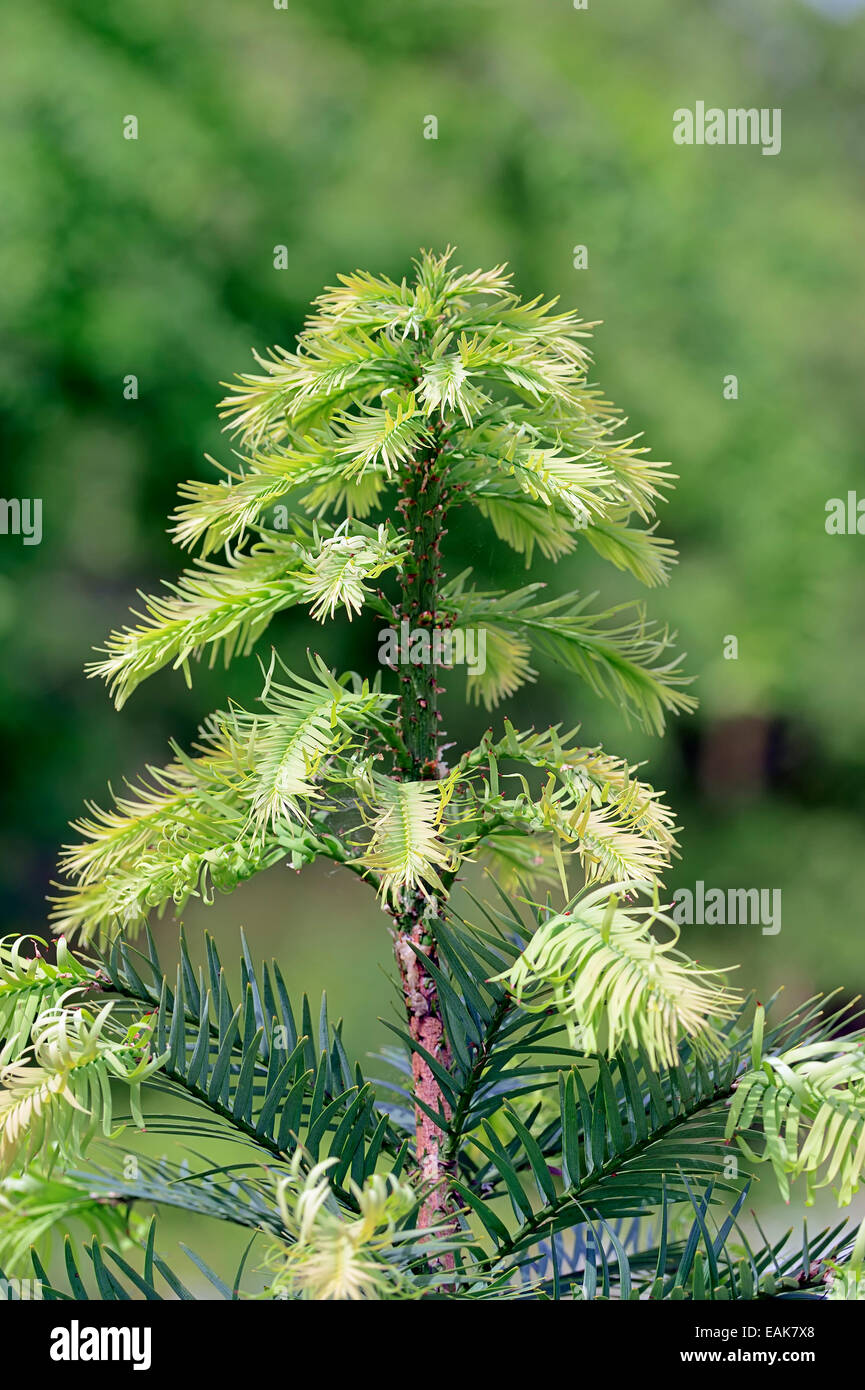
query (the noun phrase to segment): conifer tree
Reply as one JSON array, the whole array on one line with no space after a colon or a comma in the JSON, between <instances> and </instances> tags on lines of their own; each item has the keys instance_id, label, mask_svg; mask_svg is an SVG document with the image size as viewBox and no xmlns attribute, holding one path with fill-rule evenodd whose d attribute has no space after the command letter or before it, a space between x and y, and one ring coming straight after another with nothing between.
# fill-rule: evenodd
<instances>
[{"instance_id":1,"label":"conifer tree","mask_svg":"<svg viewBox=\"0 0 865 1390\"><path fill-rule=\"evenodd\" d=\"M539 583L488 593L450 564L446 522L455 508L474 508L489 535L525 557L556 561L584 544L649 588L666 582L675 551L656 531L656 510L672 481L589 378L589 324L543 300L520 301L503 267L464 274L447 254L422 254L411 282L356 271L319 297L293 351L275 347L221 404L240 459L216 481L184 483L173 536L194 558L127 626L111 635L89 674L105 679L119 709L151 673L260 652L264 687L254 710L229 702L203 722L196 744L80 820L53 909L56 952L20 939L0 951L0 1165L9 1194L0 1224L0 1264L18 1261L29 1241L78 1220L93 1237L87 1250L98 1295L175 1296L184 1286L134 1216L142 1204L168 1203L254 1229L265 1246L263 1283L271 1296L294 1298L566 1297L747 1298L787 1289L818 1292L852 1242L843 1225L784 1253L749 1245L736 1222L754 1165L767 1160L786 1195L791 1178L838 1184L842 1204L856 1191L865 1156L865 1080L859 1028L814 1001L775 1023L682 951L663 898L663 879L677 845L674 814L633 766L559 726L518 730L506 716L467 750L451 749L441 723L461 671L448 660L455 650L485 653L465 671L466 696L493 712L552 659L652 731L695 706L670 634L634 602L605 611L580 592L545 599ZM209 936L199 968L184 938L176 981L164 975L149 918L225 891L278 862L300 869L322 857L343 866L378 895L390 925L405 1015L387 1082L368 1082L323 1007L317 1026L305 998L298 1019L277 964L256 968L245 939L237 1004ZM158 1132L235 1137L249 1161L194 1173L141 1159L131 1177L111 1166L80 1169L92 1138L114 1134L110 1081L128 1087L130 1120ZM300 606L322 623L370 611L392 637L392 668L338 674L313 654L306 669L262 640L273 616ZM449 895L471 865L483 866L491 892L458 912ZM160 1092L184 1099L189 1118L151 1110ZM72 1295L85 1297L81 1259L68 1246ZM219 1296L229 1289L197 1256L192 1258ZM139 1242L144 1264L135 1266L116 1246Z\"/></svg>"}]
</instances>

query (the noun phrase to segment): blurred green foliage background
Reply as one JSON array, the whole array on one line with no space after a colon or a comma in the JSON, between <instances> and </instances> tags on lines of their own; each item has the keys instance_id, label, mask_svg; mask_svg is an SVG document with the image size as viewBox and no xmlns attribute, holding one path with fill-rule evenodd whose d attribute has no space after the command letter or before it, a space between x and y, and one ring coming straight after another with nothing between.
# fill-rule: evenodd
<instances>
[{"instance_id":1,"label":"blurred green foliage background","mask_svg":"<svg viewBox=\"0 0 865 1390\"><path fill-rule=\"evenodd\" d=\"M33 0L6 9L0 45L3 194L0 215L0 386L4 497L42 497L45 535L39 548L0 536L0 713L5 811L0 861L5 931L39 930L58 845L83 802L165 756L167 738L191 739L201 715L230 696L251 701L261 679L254 657L230 672L198 670L191 692L169 671L149 682L119 716L81 667L135 597L181 567L164 529L178 481L208 469L203 453L231 460L214 411L221 381L250 366L249 348L291 343L310 299L339 273L361 266L400 277L419 247L455 244L466 268L509 260L522 293L555 295L602 325L595 339L597 377L681 479L661 522L682 553L669 590L648 595L650 611L678 628L702 707L659 742L624 727L620 715L550 668L509 706L517 723L581 722L586 739L647 764L681 815L683 859L669 885L781 888L784 925L776 936L742 925L690 933L686 947L715 964L743 961L740 982L763 991L784 983L792 997L840 985L853 996L865 985L860 903L865 879L864 537L825 534L825 502L862 491L863 107L864 11L856 0L593 1L581 12L567 0L286 0L213 0L206 5L130 0L121 5ZM374 1018L392 1008L385 918L355 882L324 873L298 879L279 868L212 907L187 910L190 933L206 921L226 944L243 922L262 954L276 952L295 988L327 991L359 1054L383 1040ZM783 151L772 159L753 147L676 147L672 111L701 99L708 105L782 108ZM372 668L375 632L362 623L325 630L290 615L272 633L296 668L311 641L336 665ZM456 568L472 563L485 582L519 577L518 561L456 516L448 539ZM543 579L615 599L635 596L635 585L582 548ZM459 742L477 735L487 722L452 685L448 732ZM123 378L138 377L139 400L123 399ZM723 379L738 376L739 400L724 400ZM139 119L138 141L122 138L127 114ZM288 246L288 269L274 270L273 248ZM574 246L588 247L588 269L573 268ZM438 139L423 139L425 116L438 117ZM738 660L722 656L728 635L738 637Z\"/></svg>"}]
</instances>

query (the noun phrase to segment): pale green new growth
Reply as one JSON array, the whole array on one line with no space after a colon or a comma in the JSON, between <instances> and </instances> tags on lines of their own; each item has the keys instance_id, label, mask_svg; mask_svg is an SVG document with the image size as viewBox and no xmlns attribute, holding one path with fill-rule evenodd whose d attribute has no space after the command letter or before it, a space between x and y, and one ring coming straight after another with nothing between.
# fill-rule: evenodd
<instances>
[{"instance_id":1,"label":"pale green new growth","mask_svg":"<svg viewBox=\"0 0 865 1390\"><path fill-rule=\"evenodd\" d=\"M31 1041L13 1060L7 1061L0 1074L0 1176L5 1175L15 1163L27 1162L38 1156L49 1166L58 1159L70 1162L78 1158L98 1128L106 1137L112 1134L111 1079L121 1080L129 1087L129 1102L133 1120L143 1128L139 1099L141 1083L157 1069L162 1059L150 1056L150 1027L143 1019L121 1034L111 1028L113 1004L107 1003L96 1015L82 1005L71 1005L64 1001L36 1015L30 1030Z\"/></svg>"},{"instance_id":2,"label":"pale green new growth","mask_svg":"<svg viewBox=\"0 0 865 1390\"><path fill-rule=\"evenodd\" d=\"M398 902L401 892L418 889L425 894L432 888L444 893L444 887L437 871L450 866L443 841L439 834L439 824L443 808L440 788L436 783L400 782L376 775L369 798L372 836L363 854L362 863L379 876L381 893L385 898Z\"/></svg>"},{"instance_id":3,"label":"pale green new growth","mask_svg":"<svg viewBox=\"0 0 865 1390\"><path fill-rule=\"evenodd\" d=\"M653 1067L674 1065L679 1038L686 1036L699 1048L723 1054L723 1043L715 1022L734 1017L740 1000L718 983L719 972L695 965L676 948L679 930L659 906L656 888L654 902L648 907L622 902L648 886L632 882L616 884L578 896L563 910L540 925L522 955L503 977L521 1005L531 1011L546 1011L551 1001L569 1022L573 1044L578 1051L616 1053L627 1043L633 1050L644 1049ZM672 934L662 942L651 930L658 922Z\"/></svg>"},{"instance_id":4,"label":"pale green new growth","mask_svg":"<svg viewBox=\"0 0 865 1390\"><path fill-rule=\"evenodd\" d=\"M47 944L35 937L8 937L0 941L0 1036L4 1040L0 1053L0 1067L21 1055L30 1041L30 1032L38 1015L54 1007L74 988L89 981L89 973L70 952L65 938L60 937L56 946L56 960L52 962L42 954ZM24 954L35 949L35 955Z\"/></svg>"},{"instance_id":5,"label":"pale green new growth","mask_svg":"<svg viewBox=\"0 0 865 1390\"><path fill-rule=\"evenodd\" d=\"M60 1288L51 1289L38 1250L29 1258L54 1297L99 1298L193 1296L143 1229L98 1207L169 1206L243 1228L265 1246L266 1296L296 1300L707 1298L819 1297L853 1241L843 1228L755 1247L737 1225L749 1178L729 1166L734 1135L750 1164L769 1160L783 1193L800 1173L851 1198L865 1168L863 1030L809 1002L779 1023L754 1022L716 971L687 959L660 887L678 848L675 815L634 766L556 726L518 731L508 718L463 752L450 749L438 700L457 672L429 649L370 678L325 664L263 657L261 698L248 710L230 702L204 720L195 746L85 814L62 858L54 927L102 943L91 960L73 959L61 937L55 963L28 940L0 944L0 1276L55 1224L78 1219L94 1237L86 1264L67 1243ZM695 706L671 634L633 601L605 609L581 591L546 597L541 583L486 593L464 571L446 579L448 519L457 508L532 564L594 552L648 588L666 583L675 554L655 515L674 475L654 460L590 377L589 325L547 300L520 301L504 266L464 274L447 254L421 254L411 280L355 272L321 294L294 347L261 354L219 407L239 452L217 480L182 484L174 540L199 556L108 643L89 673L103 677L119 706L157 670L249 655L281 611L299 607L319 623L365 613L390 629L484 637L486 668L467 665L466 696L492 709L554 662L652 732ZM256 967L244 938L239 999L207 933L196 961L182 933L177 973L163 968L147 920L281 864L296 870L321 858L346 868L376 891L392 925L404 1018L369 1082L327 1011L293 999L277 964ZM104 1168L86 1150L116 1124L112 1084L153 1134L236 1143L238 1161L194 1155L179 1165L138 1155L132 1172L109 1143ZM499 896L458 915L448 895L479 866ZM217 1297L232 1300L247 1262L230 1283L187 1252ZM272 883L282 921L284 877Z\"/></svg>"},{"instance_id":6,"label":"pale green new growth","mask_svg":"<svg viewBox=\"0 0 865 1390\"><path fill-rule=\"evenodd\" d=\"M664 580L675 553L651 533L655 506L670 482L669 471L622 431L614 408L588 380L587 324L539 299L522 305L503 271L457 274L446 257L425 256L415 286L358 274L322 296L293 353L275 348L223 403L223 414L241 441L240 464L217 484L184 484L175 538L204 554L163 597L148 598L144 623L111 636L104 659L89 668L106 678L121 705L140 681L165 664L189 668L199 658L247 654L277 612L302 603L322 623L343 607L350 618L367 605L384 621L397 622L393 599L376 586L392 573L405 584L414 538L402 525L358 521L381 507L394 516L390 486L401 485L419 451L438 448L450 501L475 507L530 562L535 548L555 559L585 542L648 585ZM155 785L80 824L88 842L66 852L63 869L77 881L62 897L54 919L64 930L104 931L142 921L147 909L233 884L289 852L297 864L324 852L362 872L390 899L416 884L437 887L436 868L456 874L464 858L502 854L529 867L543 850L520 850L514 837L550 835L555 862L576 850L590 879L663 877L672 835L648 833L632 806L604 795L591 806L566 774L539 797L526 782L519 796L492 798L485 779L465 777L430 824L419 789L406 830L416 821L422 853L394 842L395 810L369 816L348 836L342 826L346 798L366 806L371 773L394 767L404 788L409 757L404 733L385 712L386 695L372 697L354 711L343 698L339 716L300 684L280 687L278 710L216 715L204 726L199 754L150 773ZM459 633L473 628L485 638L485 671L468 671L467 696L492 708L538 674L537 655L559 661L646 726L661 732L666 715L694 707L668 633L649 622L640 604L593 612L589 595L542 600L536 583L510 594L479 592L465 572L440 589L441 621ZM275 530L277 500L320 513L328 506L347 513L333 524L292 520ZM225 563L204 557L225 546Z\"/></svg>"},{"instance_id":7,"label":"pale green new growth","mask_svg":"<svg viewBox=\"0 0 865 1390\"><path fill-rule=\"evenodd\" d=\"M391 1176L373 1175L362 1188L353 1182L351 1189L358 1215L346 1215L335 1201L328 1175L336 1160L324 1160L304 1175L297 1153L291 1163L289 1173L278 1182L277 1203L289 1243L272 1246L266 1260L274 1275L271 1294L303 1300L326 1301L369 1301L415 1299L434 1288L436 1280L419 1280L411 1268L418 1260L419 1237L426 1236L426 1254L448 1250L447 1242L411 1227L406 1220L417 1212L418 1196L409 1185Z\"/></svg>"},{"instance_id":8,"label":"pale green new growth","mask_svg":"<svg viewBox=\"0 0 865 1390\"><path fill-rule=\"evenodd\" d=\"M812 1042L775 1054L763 1054L764 1011L760 1006L755 1020L751 1070L741 1079L729 1113L727 1137L735 1136L746 1155L756 1157L746 1137L756 1118L760 1119L765 1148L761 1157L771 1162L782 1194L789 1201L789 1179L807 1175L807 1204L813 1204L816 1187L839 1183L839 1203L846 1205L858 1189L865 1162L865 1056L861 1034Z\"/></svg>"}]
</instances>

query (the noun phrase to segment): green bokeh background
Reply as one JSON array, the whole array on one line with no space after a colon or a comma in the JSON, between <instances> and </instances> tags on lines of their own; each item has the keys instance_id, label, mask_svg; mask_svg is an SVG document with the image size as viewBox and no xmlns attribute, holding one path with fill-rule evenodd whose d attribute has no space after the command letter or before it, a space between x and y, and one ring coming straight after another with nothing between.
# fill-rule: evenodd
<instances>
[{"instance_id":1,"label":"green bokeh background","mask_svg":"<svg viewBox=\"0 0 865 1390\"><path fill-rule=\"evenodd\" d=\"M208 708L257 693L256 661L196 674L192 691L171 671L151 680L119 715L81 667L135 595L174 575L181 559L164 532L178 480L205 472L204 453L231 459L214 412L220 381L250 365L249 348L291 343L311 296L359 265L400 277L419 247L455 244L466 268L509 260L522 293L557 295L595 321L597 378L681 478L660 525L681 549L669 590L648 595L650 611L677 627L702 706L661 741L641 735L567 676L549 669L507 709L517 723L581 722L586 739L640 761L681 813L683 858L669 884L782 889L782 932L735 926L687 934L689 949L715 965L741 960L740 981L763 993L783 983L791 999L838 985L851 997L865 986L860 902L865 875L864 537L825 534L825 502L865 485L862 474L863 88L865 13L856 0L592 1L580 12L567 0L287 0L213 0L206 5L130 0L121 5L37 0L8 9L0 31L3 191L0 227L0 391L4 497L42 497L45 535L39 548L0 536L0 678L4 819L0 863L5 931L39 930L58 845L83 802L165 756L169 736L188 740ZM261 954L277 953L296 990L327 991L358 1054L382 1043L376 1016L394 1009L385 918L355 881L316 870L299 879L279 867L211 908L186 911L191 936L206 922L230 950L243 923ZM700 99L708 105L782 108L783 151L772 159L753 147L676 147L671 113ZM282 652L295 661L311 641L335 664L369 668L376 654L370 627L337 625L324 633L294 615L272 629ZM521 582L522 568L475 525L456 519L449 540L456 567L473 564L484 582ZM637 587L582 548L544 578L614 600L635 596ZM463 742L489 722L463 704L455 682L447 729ZM724 376L738 376L739 400L723 399ZM127 114L139 118L137 142L121 136ZM288 246L288 270L273 269L274 246ZM123 378L138 377L139 400L123 399ZM588 269L573 268L574 246L588 247ZM724 638L738 638L738 660L723 659ZM423 139L426 116L437 116L438 139ZM170 953L173 924L159 928Z\"/></svg>"}]
</instances>

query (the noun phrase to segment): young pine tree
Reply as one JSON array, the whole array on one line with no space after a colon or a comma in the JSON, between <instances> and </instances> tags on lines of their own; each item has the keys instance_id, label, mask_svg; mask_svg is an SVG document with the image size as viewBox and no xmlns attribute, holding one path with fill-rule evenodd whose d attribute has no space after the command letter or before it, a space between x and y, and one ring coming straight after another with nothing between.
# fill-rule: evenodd
<instances>
[{"instance_id":1,"label":"young pine tree","mask_svg":"<svg viewBox=\"0 0 865 1390\"><path fill-rule=\"evenodd\" d=\"M442 687L463 678L449 658L467 651L466 693L492 710L535 675L534 655L555 660L653 731L694 704L668 636L635 604L598 612L582 594L542 599L539 584L485 593L448 563L447 520L456 507L476 509L478 526L525 557L554 561L583 543L648 587L665 582L674 552L653 525L670 473L647 457L588 374L587 325L539 299L521 303L503 269L463 274L446 255L422 254L412 283L356 272L319 298L293 352L275 348L224 400L221 413L239 440L240 464L216 482L185 483L173 533L198 558L109 643L90 673L105 678L119 708L154 671L249 654L277 612L300 605L322 622L368 610L380 621L389 668L337 675L319 657L271 652L257 708L228 705L203 723L197 744L79 823L80 843L64 852L65 885L55 903L56 954L19 940L0 955L0 1169L3 1173L0 1264L13 1270L34 1241L33 1266L54 1297L39 1245L56 1226L89 1230L88 1262L67 1245L67 1294L86 1298L85 1271L101 1297L186 1293L137 1212L163 1202L252 1229L262 1253L249 1286L286 1298L750 1298L792 1289L817 1296L852 1242L842 1226L781 1250L747 1241L737 1222L753 1166L767 1159L785 1195L793 1178L837 1183L842 1204L855 1192L865 1157L865 1081L859 1028L813 1002L774 1024L680 951L660 887L676 843L673 813L627 763L557 727L519 730L506 718L465 751L452 750L442 729ZM379 896L390 927L405 1016L384 1082L368 1082L324 1008L316 1025L306 998L296 1014L278 965L255 967L245 940L237 1003L210 938L197 969L184 939L176 979L165 977L147 921L153 913L222 891L279 862L298 869L322 857L343 866ZM235 1139L239 1163L202 1162L199 1172L120 1153L129 1140L106 1144L98 1166L85 1150L97 1134L113 1139L112 1084L128 1089L130 1121L153 1132ZM484 867L493 893L458 915L448 897L470 864ZM218 1296L230 1289L194 1255Z\"/></svg>"}]
</instances>

